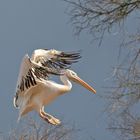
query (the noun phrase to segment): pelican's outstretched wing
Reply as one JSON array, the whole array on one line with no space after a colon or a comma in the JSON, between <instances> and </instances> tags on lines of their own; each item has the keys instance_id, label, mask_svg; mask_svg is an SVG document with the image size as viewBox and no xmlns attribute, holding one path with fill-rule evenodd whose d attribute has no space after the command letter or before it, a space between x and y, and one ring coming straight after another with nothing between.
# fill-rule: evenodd
<instances>
[{"instance_id":1,"label":"pelican's outstretched wing","mask_svg":"<svg viewBox=\"0 0 140 140\"><path fill-rule=\"evenodd\" d=\"M42 49L38 49L34 51L32 55L31 60L36 63L40 66L44 67L48 69L48 72L55 74L61 74L61 70L63 69L67 69L70 68L71 64L77 62L78 59L81 58L80 53L78 52L66 52L58 51L53 49L49 50Z\"/></svg>"},{"instance_id":2,"label":"pelican's outstretched wing","mask_svg":"<svg viewBox=\"0 0 140 140\"><path fill-rule=\"evenodd\" d=\"M26 89L30 88L31 86L35 86L36 84L35 76L34 74L33 67L30 60L29 56L26 54L23 58L21 64L19 73L18 78L16 90L20 90L22 92Z\"/></svg>"},{"instance_id":3,"label":"pelican's outstretched wing","mask_svg":"<svg viewBox=\"0 0 140 140\"><path fill-rule=\"evenodd\" d=\"M23 58L21 64L19 73L17 83L16 90L16 94L14 98L14 106L16 107L20 106L17 104L17 100L19 96L21 97L27 89L28 89L32 86L34 86L38 83L36 83L35 75L34 75L30 59L28 55L26 54Z\"/></svg>"}]
</instances>

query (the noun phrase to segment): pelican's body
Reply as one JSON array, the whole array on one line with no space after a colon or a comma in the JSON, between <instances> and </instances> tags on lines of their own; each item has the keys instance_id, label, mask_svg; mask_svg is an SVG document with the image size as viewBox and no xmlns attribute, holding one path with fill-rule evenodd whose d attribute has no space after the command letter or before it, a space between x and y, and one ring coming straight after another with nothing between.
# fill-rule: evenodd
<instances>
[{"instance_id":1,"label":"pelican's body","mask_svg":"<svg viewBox=\"0 0 140 140\"><path fill-rule=\"evenodd\" d=\"M76 73L66 68L66 65L70 64L75 61L74 60L79 58L77 55L73 54L66 54L66 53L61 56L59 51L52 50L48 51L44 50L43 49L41 54L41 49L39 49L34 52L30 60L27 54L23 59L21 66L20 73L18 78L18 82L16 91L16 95L14 98L14 106L18 108L19 108L19 118L24 115L33 110L37 111L39 113L40 117L49 122L50 123L55 125L60 124L60 121L54 117L48 114L44 111L44 106L48 105L50 103L54 100L59 96L70 91L72 87L70 80L77 82L89 90L95 93L96 91L86 83L78 77ZM59 84L49 80L45 77L49 75L47 74L55 74L60 75L60 80L61 80L63 84ZM56 62L56 60L54 60L54 55L55 57L57 53L60 54L56 57L60 56L58 57L62 56L60 62ZM62 60L66 61L65 62L67 64L63 64L62 65ZM48 61L52 61L50 65ZM57 65L60 63L61 65Z\"/></svg>"},{"instance_id":2,"label":"pelican's body","mask_svg":"<svg viewBox=\"0 0 140 140\"><path fill-rule=\"evenodd\" d=\"M24 109L20 112L23 114L26 114L27 113L31 110L33 109L37 111L39 111L40 107L43 106L47 105L52 102L55 98L65 93L70 91L72 87L72 85L70 81L67 82L70 84L64 85L58 84L52 81L40 80L42 81L37 80L37 85L33 87L26 91L26 92L23 97L20 97L24 99L24 104L27 104L26 105L26 109L24 105L23 106ZM61 79L66 78L63 76L61 76ZM20 102L21 104L21 101ZM31 109L28 109L29 108Z\"/></svg>"}]
</instances>

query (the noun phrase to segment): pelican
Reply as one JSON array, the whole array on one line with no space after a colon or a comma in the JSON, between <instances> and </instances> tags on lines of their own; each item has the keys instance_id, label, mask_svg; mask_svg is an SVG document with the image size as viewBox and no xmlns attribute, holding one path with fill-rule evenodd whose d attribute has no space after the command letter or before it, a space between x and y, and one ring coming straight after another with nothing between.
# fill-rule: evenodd
<instances>
[{"instance_id":1,"label":"pelican","mask_svg":"<svg viewBox=\"0 0 140 140\"><path fill-rule=\"evenodd\" d=\"M72 88L72 83L69 81L72 81L81 85L90 91L96 94L96 90L93 88L83 80L73 71L69 69L72 63L73 63L77 62L80 57L80 53L78 52L68 52L58 51L53 49L49 50L45 49L38 49L33 52L33 53L30 58L28 54L27 54L23 57L20 68L16 89L16 93L14 97L13 103L15 107L19 109L19 114L18 121L23 116L29 112L34 110L38 113L41 118L51 124L56 125L60 124L60 120L49 114L44 111L44 107L49 104L53 101L59 96L70 91ZM49 76L51 76L52 75L58 75L63 84L59 84L53 81L49 80Z\"/></svg>"}]
</instances>

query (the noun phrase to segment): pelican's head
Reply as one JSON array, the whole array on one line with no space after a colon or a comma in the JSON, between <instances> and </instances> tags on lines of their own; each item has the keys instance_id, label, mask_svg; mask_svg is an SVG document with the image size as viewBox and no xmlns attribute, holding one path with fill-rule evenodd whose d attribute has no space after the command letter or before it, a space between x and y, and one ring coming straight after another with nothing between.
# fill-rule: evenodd
<instances>
[{"instance_id":1,"label":"pelican's head","mask_svg":"<svg viewBox=\"0 0 140 140\"><path fill-rule=\"evenodd\" d=\"M83 80L73 71L68 69L65 71L66 76L71 80L74 82L75 82L81 85L90 91L94 93L96 93L96 90L93 88Z\"/></svg>"}]
</instances>

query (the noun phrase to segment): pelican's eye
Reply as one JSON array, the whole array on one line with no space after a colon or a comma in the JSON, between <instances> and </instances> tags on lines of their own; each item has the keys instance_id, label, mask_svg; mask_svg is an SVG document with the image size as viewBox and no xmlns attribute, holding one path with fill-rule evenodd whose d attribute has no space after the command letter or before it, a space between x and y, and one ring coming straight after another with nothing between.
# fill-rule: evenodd
<instances>
[{"instance_id":1,"label":"pelican's eye","mask_svg":"<svg viewBox=\"0 0 140 140\"><path fill-rule=\"evenodd\" d=\"M73 77L74 75L75 77L76 73L71 73Z\"/></svg>"}]
</instances>

